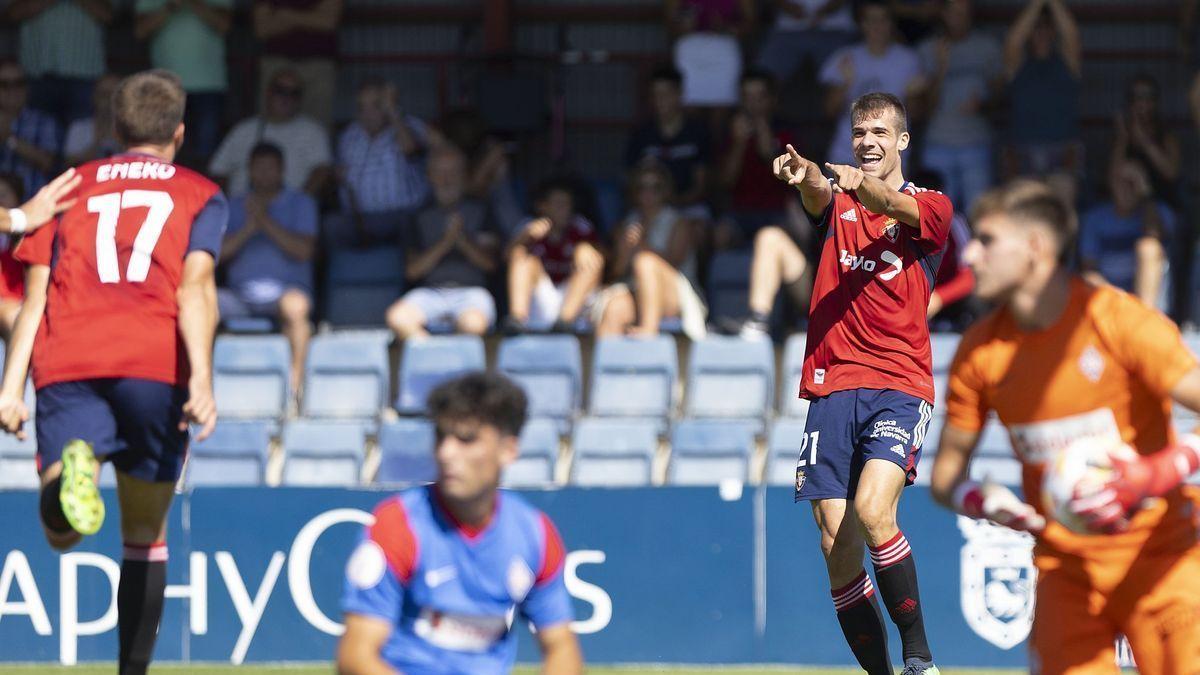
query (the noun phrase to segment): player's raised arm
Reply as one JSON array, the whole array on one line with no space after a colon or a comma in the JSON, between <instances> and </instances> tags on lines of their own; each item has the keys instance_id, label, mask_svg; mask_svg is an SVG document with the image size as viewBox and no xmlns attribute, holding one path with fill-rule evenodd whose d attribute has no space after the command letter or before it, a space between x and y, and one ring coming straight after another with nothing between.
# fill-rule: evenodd
<instances>
[{"instance_id":1,"label":"player's raised arm","mask_svg":"<svg viewBox=\"0 0 1200 675\"><path fill-rule=\"evenodd\" d=\"M202 426L196 440L205 439L215 427L217 415L212 388L212 351L218 321L217 298L215 279L215 260L209 252L197 250L189 253L185 259L182 279L177 292L179 333L182 337L190 365L189 398L183 409L185 418L179 423L183 429L189 422Z\"/></svg>"},{"instance_id":2,"label":"player's raised arm","mask_svg":"<svg viewBox=\"0 0 1200 675\"><path fill-rule=\"evenodd\" d=\"M541 630L536 634L543 657L543 667L542 671L544 675L580 675L584 672L582 654L576 637L568 624L564 623Z\"/></svg>"},{"instance_id":3,"label":"player's raised arm","mask_svg":"<svg viewBox=\"0 0 1200 675\"><path fill-rule=\"evenodd\" d=\"M34 265L27 266L25 285L25 297L14 326L8 345L3 378L0 388L0 423L6 432L15 434L18 438L24 440L26 435L22 425L28 420L28 411L24 403L25 384L36 334L44 314L50 271L49 265Z\"/></svg>"},{"instance_id":4,"label":"player's raised arm","mask_svg":"<svg viewBox=\"0 0 1200 675\"><path fill-rule=\"evenodd\" d=\"M810 215L818 216L825 211L832 199L832 188L815 163L802 157L791 144L787 144L785 153L776 157L773 163L774 175L780 180L796 188L800 193L805 210Z\"/></svg>"},{"instance_id":5,"label":"player's raised arm","mask_svg":"<svg viewBox=\"0 0 1200 675\"><path fill-rule=\"evenodd\" d=\"M391 635L392 627L390 622L376 617L347 613L344 618L345 631L339 642L336 655L336 667L339 675L399 675L399 672L382 659L381 650Z\"/></svg>"},{"instance_id":6,"label":"player's raised arm","mask_svg":"<svg viewBox=\"0 0 1200 675\"><path fill-rule=\"evenodd\" d=\"M18 234L30 232L50 221L53 217L72 207L76 200L68 197L80 185L81 177L71 167L43 187L28 201L16 209L0 210L0 232Z\"/></svg>"}]
</instances>

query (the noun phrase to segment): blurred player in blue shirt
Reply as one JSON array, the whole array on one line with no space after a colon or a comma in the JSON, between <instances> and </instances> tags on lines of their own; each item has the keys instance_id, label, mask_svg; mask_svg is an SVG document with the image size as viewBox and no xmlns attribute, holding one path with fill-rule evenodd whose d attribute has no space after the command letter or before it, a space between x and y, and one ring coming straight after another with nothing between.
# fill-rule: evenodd
<instances>
[{"instance_id":1,"label":"blurred player in blue shirt","mask_svg":"<svg viewBox=\"0 0 1200 675\"><path fill-rule=\"evenodd\" d=\"M562 577L566 551L551 520L516 494L498 490L502 470L518 458L518 435L526 417L526 396L507 377L477 372L440 385L429 397L428 408L437 429L437 481L431 485L407 490L382 502L348 563L343 601L346 630L337 651L337 668L344 675L372 675L378 673L478 675L510 672L516 653L515 618L517 614L532 622L543 656L545 674L570 675L583 672L582 655L571 628L572 606Z\"/></svg>"}]
</instances>

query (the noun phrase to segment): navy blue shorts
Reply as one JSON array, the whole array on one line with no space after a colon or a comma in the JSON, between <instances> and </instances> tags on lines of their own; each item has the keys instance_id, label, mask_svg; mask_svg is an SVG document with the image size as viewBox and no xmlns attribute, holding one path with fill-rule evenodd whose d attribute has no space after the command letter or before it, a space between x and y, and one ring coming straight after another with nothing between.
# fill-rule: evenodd
<instances>
[{"instance_id":1,"label":"navy blue shorts","mask_svg":"<svg viewBox=\"0 0 1200 675\"><path fill-rule=\"evenodd\" d=\"M893 390L856 389L835 392L811 402L800 450L796 476L796 500L853 499L861 471L867 460L881 459L893 462L905 470L909 486L915 481L921 448L933 413L932 405L920 398Z\"/></svg>"},{"instance_id":2,"label":"navy blue shorts","mask_svg":"<svg viewBox=\"0 0 1200 675\"><path fill-rule=\"evenodd\" d=\"M179 430L178 426L183 417L182 408L188 397L187 389L160 382L129 378L106 378L57 383L37 389L36 406L36 424L38 467L43 468L61 460L62 449L70 440L81 439L92 443L96 456L111 462L117 470L143 480L155 482L173 482L179 479L188 447L188 432Z\"/></svg>"}]
</instances>

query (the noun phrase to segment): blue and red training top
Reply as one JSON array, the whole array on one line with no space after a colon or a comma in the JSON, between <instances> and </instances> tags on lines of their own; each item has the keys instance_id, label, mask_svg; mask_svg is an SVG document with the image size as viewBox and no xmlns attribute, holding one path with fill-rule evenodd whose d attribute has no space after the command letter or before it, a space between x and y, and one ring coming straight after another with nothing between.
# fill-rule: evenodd
<instances>
[{"instance_id":1,"label":"blue and red training top","mask_svg":"<svg viewBox=\"0 0 1200 675\"><path fill-rule=\"evenodd\" d=\"M516 656L515 616L519 614L540 631L573 620L572 604L562 577L566 552L558 532L548 517L514 493L500 491L491 521L477 530L457 522L442 504L434 485L407 490L381 503L374 511L375 523L365 529L364 537L348 561L343 602L343 612L382 619L393 623L393 630L380 655L385 661L407 675L509 672Z\"/></svg>"}]
</instances>

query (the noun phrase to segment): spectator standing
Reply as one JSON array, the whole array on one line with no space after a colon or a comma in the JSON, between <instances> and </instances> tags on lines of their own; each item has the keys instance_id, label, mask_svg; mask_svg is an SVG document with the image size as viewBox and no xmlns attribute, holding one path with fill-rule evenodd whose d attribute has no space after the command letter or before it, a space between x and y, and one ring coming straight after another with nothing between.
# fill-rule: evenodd
<instances>
[{"instance_id":1,"label":"spectator standing","mask_svg":"<svg viewBox=\"0 0 1200 675\"><path fill-rule=\"evenodd\" d=\"M467 170L465 158L457 149L445 147L433 151L428 161L428 173L434 199L432 203L417 214L405 245L407 261L405 272L409 280L418 284L387 310L386 322L400 339L426 336L431 328L451 327L459 332L483 335L495 321L495 302L487 289L488 275L496 271L499 254L499 239L484 204L467 196Z\"/></svg>"},{"instance_id":2,"label":"spectator standing","mask_svg":"<svg viewBox=\"0 0 1200 675\"><path fill-rule=\"evenodd\" d=\"M1147 305L1167 311L1169 265L1163 242L1168 241L1175 227L1175 216L1166 204L1156 199L1151 181L1145 168L1133 161L1115 161L1110 168L1108 179L1109 202L1097 205L1085 213L1081 220L1079 247L1081 267L1087 276L1112 284L1136 295Z\"/></svg>"},{"instance_id":3,"label":"spectator standing","mask_svg":"<svg viewBox=\"0 0 1200 675\"><path fill-rule=\"evenodd\" d=\"M875 2L860 6L859 18L863 42L837 50L824 64L819 75L820 82L827 87L825 103L826 115L838 121L826 156L829 163L852 165L856 162L847 139L851 138L850 103L866 93L873 92L890 93L907 102L921 92L924 82L920 60L915 51L895 41L895 28L892 13L886 4Z\"/></svg>"},{"instance_id":4,"label":"spectator standing","mask_svg":"<svg viewBox=\"0 0 1200 675\"><path fill-rule=\"evenodd\" d=\"M943 176L946 194L962 210L968 212L976 197L993 183L992 130L984 111L1003 86L1002 53L999 43L987 34L972 28L972 0L945 0L942 11L943 32L922 43L919 50L925 72L929 74L928 107L931 116L925 134L924 167Z\"/></svg>"},{"instance_id":5,"label":"spectator standing","mask_svg":"<svg viewBox=\"0 0 1200 675\"><path fill-rule=\"evenodd\" d=\"M31 107L50 113L60 130L75 120L90 115L93 82L106 70L106 50L105 31L113 16L113 4L108 0L11 0L6 11L8 20L19 25L19 62L31 81Z\"/></svg>"},{"instance_id":6,"label":"spectator standing","mask_svg":"<svg viewBox=\"0 0 1200 675\"><path fill-rule=\"evenodd\" d=\"M853 42L857 32L851 0L773 0L777 10L775 22L759 53L758 66L771 72L782 86L808 58L819 68L833 52Z\"/></svg>"},{"instance_id":7,"label":"spectator standing","mask_svg":"<svg viewBox=\"0 0 1200 675\"><path fill-rule=\"evenodd\" d=\"M331 174L331 152L328 132L323 126L310 117L301 113L299 104L304 92L304 84L296 70L284 69L274 75L269 86L264 113L244 120L235 125L220 144L209 165L209 173L225 183L226 191L232 196L244 194L249 187L248 166L250 152L258 143L269 142L280 148L283 154L285 187L306 192L311 195L320 195Z\"/></svg>"},{"instance_id":8,"label":"spectator standing","mask_svg":"<svg viewBox=\"0 0 1200 675\"><path fill-rule=\"evenodd\" d=\"M340 193L343 210L356 231L358 244L386 239L394 241L400 231L400 224L407 221L428 196L429 186L425 169L425 157L429 139L427 126L419 119L400 110L395 86L382 80L367 80L360 85L357 97L357 118L341 133L337 148L338 170L341 187Z\"/></svg>"},{"instance_id":9,"label":"spectator standing","mask_svg":"<svg viewBox=\"0 0 1200 675\"><path fill-rule=\"evenodd\" d=\"M113 120L112 95L120 78L109 72L96 81L93 91L93 116L77 120L68 127L62 149L65 163L69 166L75 166L96 159L110 156L121 151L121 147L115 137L115 129Z\"/></svg>"},{"instance_id":10,"label":"spectator standing","mask_svg":"<svg viewBox=\"0 0 1200 675\"><path fill-rule=\"evenodd\" d=\"M552 179L540 186L535 197L536 218L528 223L510 244L508 259L509 316L504 321L505 333L516 333L532 330L570 331L577 321L590 307L603 276L604 258L597 247L598 239L594 226L589 220L577 212L574 193L569 183Z\"/></svg>"},{"instance_id":11,"label":"spectator standing","mask_svg":"<svg viewBox=\"0 0 1200 675\"><path fill-rule=\"evenodd\" d=\"M650 99L652 118L635 129L628 142L626 150L626 164L630 169L645 162L661 163L670 173L674 187L674 204L685 218L700 222L711 221L711 213L706 203L708 172L707 167L710 151L709 136L704 125L684 113L682 90L682 75L671 66L655 70L651 78Z\"/></svg>"},{"instance_id":12,"label":"spectator standing","mask_svg":"<svg viewBox=\"0 0 1200 675\"><path fill-rule=\"evenodd\" d=\"M674 63L683 75L683 100L685 105L722 108L734 105L737 100L737 84L742 68L741 41L749 37L755 26L756 16L754 0L666 0L665 7L669 33L676 38L674 49Z\"/></svg>"},{"instance_id":13,"label":"spectator standing","mask_svg":"<svg viewBox=\"0 0 1200 675\"><path fill-rule=\"evenodd\" d=\"M219 306L222 319L257 316L278 319L291 348L291 380L298 389L303 380L304 362L312 332L310 322L313 288L312 261L317 233L317 204L310 196L283 184L283 154L277 146L262 142L252 150L250 158L250 191L231 200L229 224L222 246L221 261L225 269L226 287L219 290Z\"/></svg>"},{"instance_id":14,"label":"spectator standing","mask_svg":"<svg viewBox=\"0 0 1200 675\"><path fill-rule=\"evenodd\" d=\"M228 84L225 47L225 37L231 26L233 0L137 0L135 34L139 40L149 40L150 59L153 67L169 70L178 75L187 94L185 121L187 133L183 150L184 162L200 167L206 166L218 143Z\"/></svg>"},{"instance_id":15,"label":"spectator standing","mask_svg":"<svg viewBox=\"0 0 1200 675\"><path fill-rule=\"evenodd\" d=\"M259 71L260 82L271 84L275 73L283 69L295 69L306 84L301 110L328 127L333 121L333 105L337 91L336 59L338 54L338 30L344 6L343 0L255 0L253 7L253 24L255 35L262 44L262 54Z\"/></svg>"},{"instance_id":16,"label":"spectator standing","mask_svg":"<svg viewBox=\"0 0 1200 675\"><path fill-rule=\"evenodd\" d=\"M54 120L49 116L28 106L28 81L21 66L12 61L1 61L0 66L0 171L11 172L22 178L24 194L32 194L45 184L59 148L59 136Z\"/></svg>"},{"instance_id":17,"label":"spectator standing","mask_svg":"<svg viewBox=\"0 0 1200 675\"><path fill-rule=\"evenodd\" d=\"M1079 140L1078 103L1082 66L1082 51L1078 26L1063 0L1030 0L1013 24L1005 40L1004 59L1010 105L1008 142L1002 164L1006 178L1022 175L1044 176L1054 174L1077 177L1082 170L1083 150Z\"/></svg>"}]
</instances>

